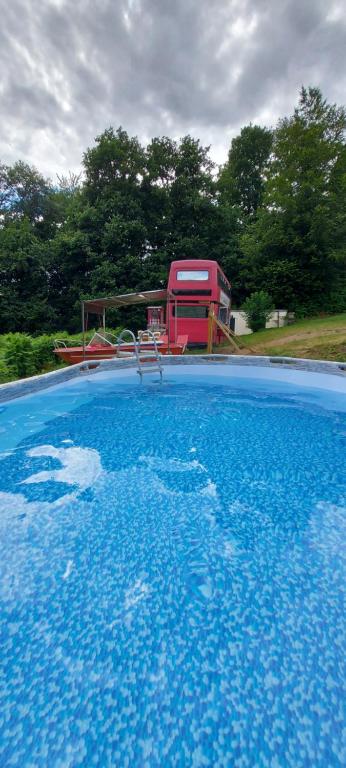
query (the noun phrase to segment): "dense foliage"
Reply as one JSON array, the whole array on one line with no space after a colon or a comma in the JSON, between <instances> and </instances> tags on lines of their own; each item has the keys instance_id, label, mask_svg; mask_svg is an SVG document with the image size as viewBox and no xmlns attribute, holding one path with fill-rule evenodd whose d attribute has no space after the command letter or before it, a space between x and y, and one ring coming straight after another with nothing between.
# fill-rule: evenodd
<instances>
[{"instance_id":1,"label":"dense foliage","mask_svg":"<svg viewBox=\"0 0 346 768\"><path fill-rule=\"evenodd\" d=\"M16 379L45 372L53 369L59 366L59 360L54 354L54 339L57 334L47 335L32 337L28 334L16 332L0 335L0 384ZM77 343L81 341L80 336L70 336L66 333L59 333L59 337L66 339L66 343Z\"/></svg>"},{"instance_id":2,"label":"dense foliage","mask_svg":"<svg viewBox=\"0 0 346 768\"><path fill-rule=\"evenodd\" d=\"M327 104L316 88L302 89L298 106L292 117L281 120L274 131L254 125L246 126L232 142L227 162L220 170L213 167L208 148L188 135L178 142L166 137L154 138L146 148L122 129L107 129L83 155L84 177L59 178L56 185L22 162L0 168L0 332L24 331L35 335L66 327L71 333L80 329L80 298L165 286L171 260L183 258L213 258L219 261L233 285L234 302L239 306L252 292L267 291L277 305L304 315L318 311L343 311L346 307L346 109ZM143 324L143 309L131 311L131 323ZM112 324L129 320L124 309L121 316L114 313L109 320ZM30 360L23 342L21 357Z\"/></svg>"},{"instance_id":3,"label":"dense foliage","mask_svg":"<svg viewBox=\"0 0 346 768\"><path fill-rule=\"evenodd\" d=\"M65 365L54 351L56 340L64 341L67 346L79 346L83 344L82 333L70 334L64 330L55 333L32 336L26 333L17 332L0 335L0 383L5 383L12 380L38 374L45 373ZM118 337L123 328L119 326L115 328L107 328L106 331L111 333L113 337ZM87 344L94 334L94 329L85 334L85 340Z\"/></svg>"},{"instance_id":4,"label":"dense foliage","mask_svg":"<svg viewBox=\"0 0 346 768\"><path fill-rule=\"evenodd\" d=\"M251 294L245 301L242 308L246 317L247 323L250 329L255 332L264 328L272 313L274 308L274 305L272 300L268 293L262 290L263 291L257 291Z\"/></svg>"},{"instance_id":5,"label":"dense foliage","mask_svg":"<svg viewBox=\"0 0 346 768\"><path fill-rule=\"evenodd\" d=\"M16 332L0 335L0 383L5 383L12 380L50 371L58 367L63 364L54 353L54 341L58 334L59 339L64 339L67 345L76 345L82 343L82 339L80 334L71 335L66 332L61 332L53 334L46 334L33 337L25 333ZM92 334L92 332L87 335L88 341Z\"/></svg>"}]
</instances>

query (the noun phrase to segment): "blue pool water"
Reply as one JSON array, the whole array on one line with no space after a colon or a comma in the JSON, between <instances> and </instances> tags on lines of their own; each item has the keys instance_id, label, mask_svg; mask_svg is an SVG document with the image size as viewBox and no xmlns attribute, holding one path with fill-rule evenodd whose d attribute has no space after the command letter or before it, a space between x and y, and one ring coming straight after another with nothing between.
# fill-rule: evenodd
<instances>
[{"instance_id":1,"label":"blue pool water","mask_svg":"<svg viewBox=\"0 0 346 768\"><path fill-rule=\"evenodd\" d=\"M267 766L271 768L339 766L346 764L345 697L345 618L346 525L345 476L346 430L345 396L283 384L184 374L172 368L162 382L139 383L133 374L117 379L115 373L93 375L5 405L0 415L0 642L0 765L26 767L121 766Z\"/></svg>"}]
</instances>

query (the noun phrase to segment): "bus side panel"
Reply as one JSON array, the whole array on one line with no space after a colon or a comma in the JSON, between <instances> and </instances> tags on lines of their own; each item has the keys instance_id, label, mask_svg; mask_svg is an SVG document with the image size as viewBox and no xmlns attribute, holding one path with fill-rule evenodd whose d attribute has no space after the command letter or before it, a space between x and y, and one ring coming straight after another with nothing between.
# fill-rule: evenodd
<instances>
[{"instance_id":1,"label":"bus side panel","mask_svg":"<svg viewBox=\"0 0 346 768\"><path fill-rule=\"evenodd\" d=\"M177 335L184 334L188 334L188 345L199 344L207 344L208 336L208 319L194 318L175 318L173 315L173 307L170 307L170 327L169 338L172 343L175 339Z\"/></svg>"}]
</instances>

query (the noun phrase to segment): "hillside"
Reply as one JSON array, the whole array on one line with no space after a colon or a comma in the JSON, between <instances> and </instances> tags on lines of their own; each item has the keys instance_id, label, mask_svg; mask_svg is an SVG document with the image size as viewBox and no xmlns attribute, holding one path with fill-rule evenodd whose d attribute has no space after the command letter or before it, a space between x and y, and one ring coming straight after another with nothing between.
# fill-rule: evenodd
<instances>
[{"instance_id":1,"label":"hillside","mask_svg":"<svg viewBox=\"0 0 346 768\"><path fill-rule=\"evenodd\" d=\"M306 319L282 328L267 329L259 332L240 337L244 345L249 344L257 355L265 355L297 357L326 360L346 361L346 313L321 318L319 317ZM222 346L222 351L232 353L233 349L229 345Z\"/></svg>"}]
</instances>

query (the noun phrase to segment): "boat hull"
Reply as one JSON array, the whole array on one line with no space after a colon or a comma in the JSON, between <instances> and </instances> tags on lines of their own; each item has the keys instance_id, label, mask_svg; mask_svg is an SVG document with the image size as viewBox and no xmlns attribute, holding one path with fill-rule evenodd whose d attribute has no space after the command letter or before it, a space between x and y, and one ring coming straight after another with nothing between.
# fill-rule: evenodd
<instances>
[{"instance_id":1,"label":"boat hull","mask_svg":"<svg viewBox=\"0 0 346 768\"><path fill-rule=\"evenodd\" d=\"M69 347L61 347L54 350L57 357L70 365L81 363L85 361L111 359L117 357L117 346L100 346L86 346L83 350L83 346ZM188 336L183 335L178 337L176 342L168 344L168 340L163 342L158 346L159 353L163 355L179 355L183 354L187 346ZM121 352L129 352L133 351L133 344L121 344ZM145 349L154 350L154 345L146 343ZM144 351L144 344L141 347L141 354Z\"/></svg>"}]
</instances>

